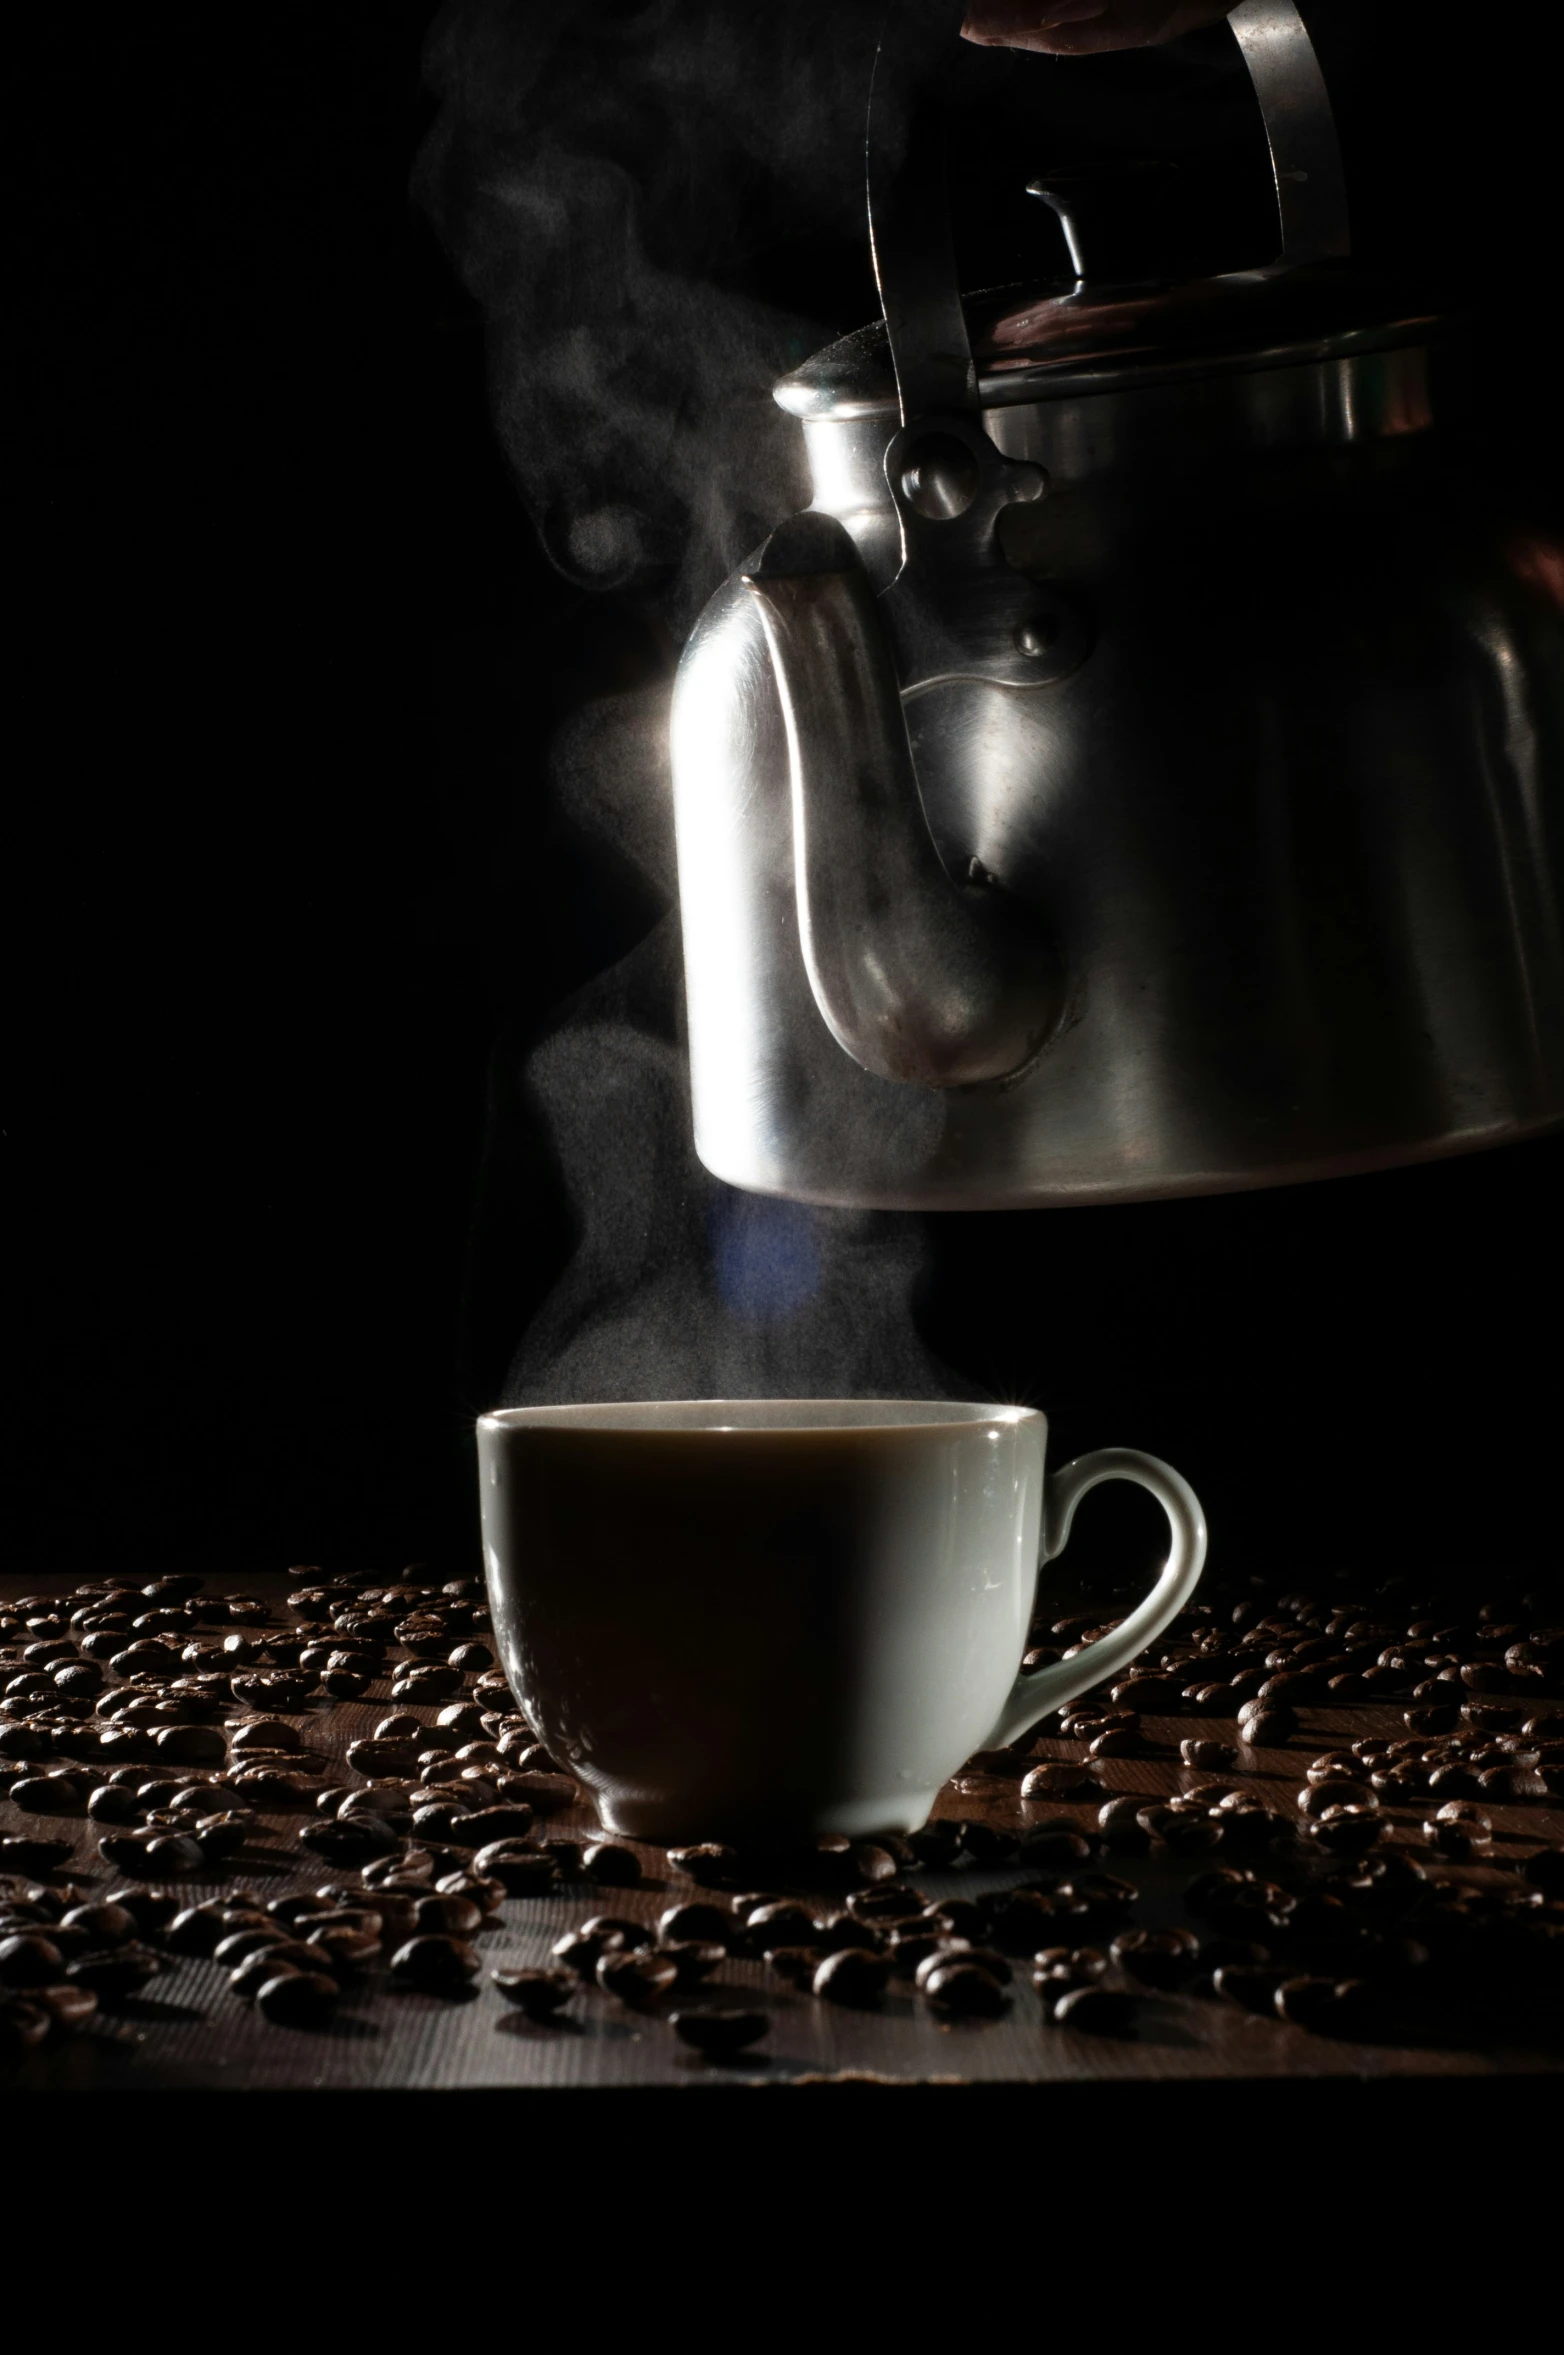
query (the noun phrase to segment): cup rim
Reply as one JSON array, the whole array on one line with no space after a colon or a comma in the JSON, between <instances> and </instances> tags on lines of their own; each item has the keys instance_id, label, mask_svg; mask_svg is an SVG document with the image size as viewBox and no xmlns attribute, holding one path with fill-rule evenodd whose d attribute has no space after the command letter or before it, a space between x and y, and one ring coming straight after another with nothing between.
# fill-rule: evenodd
<instances>
[{"instance_id":1,"label":"cup rim","mask_svg":"<svg viewBox=\"0 0 1564 2355\"><path fill-rule=\"evenodd\" d=\"M477 1431L553 1430L606 1435L636 1434L675 1437L819 1437L826 1433L970 1431L988 1426L1011 1427L1047 1421L1043 1410L1018 1404L948 1400L843 1397L774 1399L732 1398L601 1401L494 1408L477 1417ZM726 1413L736 1416L732 1421L676 1419Z\"/></svg>"}]
</instances>

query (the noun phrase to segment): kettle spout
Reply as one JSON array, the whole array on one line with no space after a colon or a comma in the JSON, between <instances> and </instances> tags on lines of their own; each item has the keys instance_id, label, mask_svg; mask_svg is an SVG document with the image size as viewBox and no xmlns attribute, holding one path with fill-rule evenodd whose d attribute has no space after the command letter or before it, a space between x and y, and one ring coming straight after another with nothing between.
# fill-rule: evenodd
<instances>
[{"instance_id":1,"label":"kettle spout","mask_svg":"<svg viewBox=\"0 0 1564 2355\"><path fill-rule=\"evenodd\" d=\"M942 1088L997 1082L1022 1071L1045 1043L1062 1007L1062 977L1037 914L988 881L956 882L945 868L930 835L909 745L892 649L867 575L850 534L833 517L807 510L773 532L742 581L758 602L779 690L789 749L797 905L804 960L820 1015L843 1048L860 1066L881 1077Z\"/></svg>"}]
</instances>

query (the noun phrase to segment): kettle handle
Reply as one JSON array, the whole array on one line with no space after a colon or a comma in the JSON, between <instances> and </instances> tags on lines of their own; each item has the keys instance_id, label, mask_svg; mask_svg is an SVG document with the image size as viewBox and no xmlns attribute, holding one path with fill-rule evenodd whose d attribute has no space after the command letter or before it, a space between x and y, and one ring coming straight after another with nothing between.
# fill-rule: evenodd
<instances>
[{"instance_id":1,"label":"kettle handle","mask_svg":"<svg viewBox=\"0 0 1564 2355\"><path fill-rule=\"evenodd\" d=\"M959 293L945 174L942 87L966 11L965 0L891 0L872 75L867 130L867 187L870 240L904 426L930 413L979 415L978 381ZM1344 172L1328 90L1308 32L1294 0L1244 0L1227 18L1249 73L1266 131L1281 233L1280 264L1289 267L1346 256L1351 248Z\"/></svg>"}]
</instances>

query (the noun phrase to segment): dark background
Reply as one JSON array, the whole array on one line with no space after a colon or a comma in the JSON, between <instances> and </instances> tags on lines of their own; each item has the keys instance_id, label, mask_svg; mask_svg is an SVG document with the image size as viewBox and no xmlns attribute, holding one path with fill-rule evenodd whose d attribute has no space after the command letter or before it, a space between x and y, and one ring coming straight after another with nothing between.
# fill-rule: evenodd
<instances>
[{"instance_id":1,"label":"dark background","mask_svg":"<svg viewBox=\"0 0 1564 2355\"><path fill-rule=\"evenodd\" d=\"M407 195L428 113L418 55L433 9L414 0L313 0L313 5L129 16L52 11L16 60L25 199L7 317L21 399L11 444L13 842L5 892L10 979L8 1566L34 1571L472 1558L470 1421L504 1370L463 1341L462 1291L489 1050L630 944L646 913L603 887L542 796L547 733L581 697L653 674L667 652L633 608L565 584L540 557L485 420L483 327ZM1064 1448L1123 1438L1168 1453L1201 1485L1231 1555L1323 1568L1396 1559L1484 1571L1552 1555L1559 1146L1548 1141L1465 1162L1322 1188L1156 1207L937 1220L924 1327L972 1388L1048 1404ZM1542 301L1557 250L1541 34L1504 9L1483 49L1430 48L1426 8L1321 4L1318 33L1336 89L1362 242L1381 257L1434 265L1484 306L1483 381L1497 453L1542 504L1558 504ZM857 223L803 246L771 219L740 255L756 286L853 326L871 305ZM569 1247L568 1222L540 1211L481 1322L515 1330Z\"/></svg>"}]
</instances>

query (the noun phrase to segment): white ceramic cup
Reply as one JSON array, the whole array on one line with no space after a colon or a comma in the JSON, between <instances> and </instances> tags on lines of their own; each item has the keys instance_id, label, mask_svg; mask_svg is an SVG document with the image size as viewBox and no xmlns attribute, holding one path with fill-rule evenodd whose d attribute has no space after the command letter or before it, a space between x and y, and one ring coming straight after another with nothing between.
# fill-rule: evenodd
<instances>
[{"instance_id":1,"label":"white ceramic cup","mask_svg":"<svg viewBox=\"0 0 1564 2355\"><path fill-rule=\"evenodd\" d=\"M658 1841L858 1834L920 1827L943 1784L977 1748L1012 1742L1047 1712L1124 1667L1190 1597L1207 1550L1204 1514L1189 1485L1164 1462L1131 1449L1100 1450L1045 1476L1046 1416L1029 1409L920 1400L671 1402L516 1408L487 1413L477 1424L485 1563L494 1630L508 1681L548 1749L590 1789L607 1828ZM1041 1564L1062 1551L1080 1497L1114 1478L1138 1483L1158 1499L1170 1524L1171 1550L1147 1597L1109 1634L1032 1675L1019 1674Z\"/></svg>"}]
</instances>

